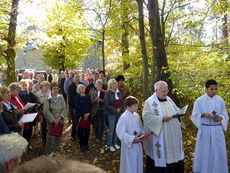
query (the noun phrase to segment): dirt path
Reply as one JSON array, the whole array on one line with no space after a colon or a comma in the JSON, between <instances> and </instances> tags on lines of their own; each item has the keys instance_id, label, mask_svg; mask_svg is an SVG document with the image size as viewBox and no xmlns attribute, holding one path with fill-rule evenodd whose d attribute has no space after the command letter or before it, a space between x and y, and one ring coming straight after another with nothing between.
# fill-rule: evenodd
<instances>
[{"instance_id":1,"label":"dirt path","mask_svg":"<svg viewBox=\"0 0 230 173\"><path fill-rule=\"evenodd\" d=\"M119 172L120 154L120 150L116 150L115 152L109 152L106 147L106 142L104 142L96 143L92 128L91 127L90 137L89 141L90 151L85 151L84 153L80 152L80 148L78 139L77 138L74 142L70 136L71 132L71 125L69 125L65 124L65 128L63 133L61 145L61 149L60 153L65 156L65 157L82 161L88 163L93 164L107 171L108 172L114 173ZM35 149L34 150L26 154L26 155L23 160L26 161L39 156L43 155L44 149L44 148L43 144L41 140L41 136L38 137L40 138L32 138L31 142L31 146Z\"/></svg>"},{"instance_id":2,"label":"dirt path","mask_svg":"<svg viewBox=\"0 0 230 173\"><path fill-rule=\"evenodd\" d=\"M70 136L71 132L71 126L66 123L62 139L61 145L61 149L60 153L68 158L79 160L88 163L93 164L103 169L109 173L119 173L120 155L120 150L113 152L109 152L106 148L106 142L96 143L92 128L91 126L91 130L89 142L90 150L83 153L80 152L80 149L78 139L73 142ZM197 130L192 124L189 118L185 118L184 121L186 128L185 130L182 130L183 136L185 155L184 164L185 162L185 173L192 173L192 167L193 155L195 146ZM32 137L31 144L34 150L28 153L23 160L25 161L43 155L44 147L40 138L36 139ZM230 130L228 130L225 135L226 135L226 140L228 155L228 163L230 164ZM144 168L145 170L145 163ZM145 161L145 155L144 158Z\"/></svg>"}]
</instances>

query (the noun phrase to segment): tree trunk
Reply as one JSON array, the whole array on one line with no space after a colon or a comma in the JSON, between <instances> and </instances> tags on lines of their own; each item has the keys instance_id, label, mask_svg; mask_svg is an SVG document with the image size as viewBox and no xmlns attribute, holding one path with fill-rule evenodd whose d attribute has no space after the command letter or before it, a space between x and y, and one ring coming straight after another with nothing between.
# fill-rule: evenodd
<instances>
[{"instance_id":1,"label":"tree trunk","mask_svg":"<svg viewBox=\"0 0 230 173\"><path fill-rule=\"evenodd\" d=\"M65 55L60 55L59 58L60 59L59 72L64 71L65 71Z\"/></svg>"},{"instance_id":2,"label":"tree trunk","mask_svg":"<svg viewBox=\"0 0 230 173\"><path fill-rule=\"evenodd\" d=\"M62 55L60 56L62 60L61 62L62 62L61 66L61 70L64 71L65 71L66 62L65 61L66 55L65 57L66 46L64 45L66 45L65 41L66 43L65 35L63 35L62 40L63 38L63 43L61 43L61 47L60 45L61 49Z\"/></svg>"},{"instance_id":3,"label":"tree trunk","mask_svg":"<svg viewBox=\"0 0 230 173\"><path fill-rule=\"evenodd\" d=\"M152 59L153 61L151 77L152 78L151 83L151 91L154 91L154 84L156 81L157 74L156 67L156 49L155 45L156 41L156 36L154 36L154 32L155 34L157 33L153 30L155 29L154 26L155 26L154 21L155 21L154 18L154 12L153 14L154 9L153 9L154 7L153 2L152 0L148 0L148 6L149 18L150 32L152 43L152 49L153 55Z\"/></svg>"},{"instance_id":4,"label":"tree trunk","mask_svg":"<svg viewBox=\"0 0 230 173\"><path fill-rule=\"evenodd\" d=\"M224 49L228 52L229 51L228 48L228 18L227 13L226 13L223 18L222 21L223 21L222 28L223 42Z\"/></svg>"},{"instance_id":5,"label":"tree trunk","mask_svg":"<svg viewBox=\"0 0 230 173\"><path fill-rule=\"evenodd\" d=\"M7 57L6 56L7 64L7 73L6 71L7 79L7 85L8 85L12 82L16 81L15 70L15 66L16 48L16 42L15 40L16 30L18 10L18 6L19 0L12 0L12 3L10 16L10 20L8 34L7 42L8 42L6 53Z\"/></svg>"},{"instance_id":6,"label":"tree trunk","mask_svg":"<svg viewBox=\"0 0 230 173\"><path fill-rule=\"evenodd\" d=\"M129 48L128 35L129 37L128 28L128 11L127 13L128 9L127 2L126 0L121 0L122 16L121 15L122 21L122 49L123 65L123 71L124 71L130 67L130 62L129 64L127 60L129 56Z\"/></svg>"},{"instance_id":7,"label":"tree trunk","mask_svg":"<svg viewBox=\"0 0 230 173\"><path fill-rule=\"evenodd\" d=\"M103 68L104 73L105 71L105 54L104 47L104 43L105 37L104 39L105 35L105 30L103 27L102 36L102 54Z\"/></svg>"},{"instance_id":8,"label":"tree trunk","mask_svg":"<svg viewBox=\"0 0 230 173\"><path fill-rule=\"evenodd\" d=\"M173 98L177 103L177 99L176 96L172 94L172 88L173 88L171 79L169 78L170 76L170 72L167 70L169 69L167 60L163 37L160 22L159 9L158 0L149 0L149 2L148 7L150 11L149 11L151 18L150 23L151 21L150 30L151 28L152 45L154 53L154 58L156 58L157 74L156 82L157 81L162 80L167 82L169 90L169 96L173 97Z\"/></svg>"},{"instance_id":9,"label":"tree trunk","mask_svg":"<svg viewBox=\"0 0 230 173\"><path fill-rule=\"evenodd\" d=\"M144 28L144 24L143 7L143 0L137 0L138 4L138 8L139 22L140 39L141 49L142 56L143 62L143 96L145 101L148 97L148 76L149 72L148 67L148 58L147 54L145 38Z\"/></svg>"}]
</instances>

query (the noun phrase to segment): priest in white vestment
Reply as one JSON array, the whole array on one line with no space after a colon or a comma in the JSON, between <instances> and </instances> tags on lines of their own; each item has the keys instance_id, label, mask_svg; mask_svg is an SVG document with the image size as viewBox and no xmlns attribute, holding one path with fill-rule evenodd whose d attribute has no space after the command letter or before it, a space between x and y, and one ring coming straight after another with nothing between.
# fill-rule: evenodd
<instances>
[{"instance_id":1,"label":"priest in white vestment","mask_svg":"<svg viewBox=\"0 0 230 173\"><path fill-rule=\"evenodd\" d=\"M121 146L120 165L120 173L143 173L143 154L141 141L139 137L138 138L139 135L144 133L144 132L140 118L138 114L136 113L138 108L138 102L136 98L132 96L130 96L126 98L125 103L127 107L126 111L123 113L118 122L116 127L116 131L117 135L121 142Z\"/></svg>"},{"instance_id":2,"label":"priest in white vestment","mask_svg":"<svg viewBox=\"0 0 230 173\"><path fill-rule=\"evenodd\" d=\"M155 93L145 101L143 112L144 127L146 132L152 131L154 134L145 140L144 144L145 150L147 156L146 163L146 173L184 173L184 154L181 127L182 126L181 119L176 118L172 118L172 116L180 112L180 110L171 99L171 98L167 96L168 92L168 86L166 82L162 81L159 81L154 84Z\"/></svg>"},{"instance_id":3,"label":"priest in white vestment","mask_svg":"<svg viewBox=\"0 0 230 173\"><path fill-rule=\"evenodd\" d=\"M195 101L191 118L192 121L198 129L197 138L193 163L193 172L198 173L228 173L228 165L227 160L226 145L223 130L227 130L228 121L229 119L225 106L224 100L220 97L216 95L218 86L216 81L211 79L206 82L206 94L200 97Z\"/></svg>"}]
</instances>

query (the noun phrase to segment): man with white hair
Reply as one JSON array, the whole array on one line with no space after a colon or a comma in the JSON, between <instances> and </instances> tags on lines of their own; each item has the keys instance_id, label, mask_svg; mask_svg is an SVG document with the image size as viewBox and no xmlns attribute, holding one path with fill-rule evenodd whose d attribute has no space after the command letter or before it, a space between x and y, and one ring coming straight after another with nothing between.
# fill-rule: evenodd
<instances>
[{"instance_id":1,"label":"man with white hair","mask_svg":"<svg viewBox=\"0 0 230 173\"><path fill-rule=\"evenodd\" d=\"M53 69L52 72L52 82L58 83L59 79L58 74L57 74L55 69Z\"/></svg>"},{"instance_id":2,"label":"man with white hair","mask_svg":"<svg viewBox=\"0 0 230 173\"><path fill-rule=\"evenodd\" d=\"M142 116L143 116L145 131L147 132L151 131L155 133L145 140L145 151L147 156L146 163L146 172L149 173L153 172L156 173L184 173L184 161L183 163L184 156L182 136L181 129L181 120L177 118L172 118L173 115L177 114L180 110L175 104L170 97L167 96L168 92L168 86L166 82L162 81L157 81L154 86L155 91L153 95L148 98L145 103Z\"/></svg>"},{"instance_id":3,"label":"man with white hair","mask_svg":"<svg viewBox=\"0 0 230 173\"><path fill-rule=\"evenodd\" d=\"M19 165L21 161L21 157L26 150L28 143L26 140L17 133L13 133L9 134L3 135L0 137L0 172L3 173L8 173L12 171Z\"/></svg>"},{"instance_id":4,"label":"man with white hair","mask_svg":"<svg viewBox=\"0 0 230 173\"><path fill-rule=\"evenodd\" d=\"M37 77L38 80L37 83L34 84L32 88L32 91L36 94L41 88L40 84L43 80L44 82L44 75L42 74L38 74Z\"/></svg>"}]
</instances>

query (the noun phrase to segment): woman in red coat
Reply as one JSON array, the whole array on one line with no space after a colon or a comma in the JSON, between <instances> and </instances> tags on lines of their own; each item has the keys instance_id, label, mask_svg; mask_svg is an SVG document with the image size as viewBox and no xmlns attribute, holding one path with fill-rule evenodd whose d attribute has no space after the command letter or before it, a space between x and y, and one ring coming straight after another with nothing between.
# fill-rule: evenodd
<instances>
[{"instance_id":1,"label":"woman in red coat","mask_svg":"<svg viewBox=\"0 0 230 173\"><path fill-rule=\"evenodd\" d=\"M10 91L11 97L9 101L12 103L14 103L17 107L19 111L23 114L24 113L23 109L25 105L24 104L20 97L19 98L19 93L21 89L21 86L16 82L12 82L14 83L11 83L8 87Z\"/></svg>"},{"instance_id":2,"label":"woman in red coat","mask_svg":"<svg viewBox=\"0 0 230 173\"><path fill-rule=\"evenodd\" d=\"M11 95L11 99L9 100L10 102L15 104L20 112L22 113L22 115L25 113L23 109L25 105L25 104L21 99L19 96L19 92L21 91L21 86L16 82L11 83L8 87L10 90ZM29 123L25 123L24 125L23 136L30 144L30 140L32 132L32 127L30 127ZM29 144L28 149L29 150L33 150L33 149Z\"/></svg>"}]
</instances>

